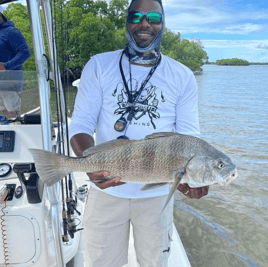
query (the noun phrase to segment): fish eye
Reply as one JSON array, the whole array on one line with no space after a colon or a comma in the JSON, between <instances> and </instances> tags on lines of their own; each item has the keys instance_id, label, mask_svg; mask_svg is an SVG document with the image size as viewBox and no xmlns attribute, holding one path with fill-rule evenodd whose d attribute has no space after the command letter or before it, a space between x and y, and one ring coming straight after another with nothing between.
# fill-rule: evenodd
<instances>
[{"instance_id":1,"label":"fish eye","mask_svg":"<svg viewBox=\"0 0 268 267\"><path fill-rule=\"evenodd\" d=\"M226 166L225 165L223 162L219 162L218 165L219 170L220 169Z\"/></svg>"}]
</instances>

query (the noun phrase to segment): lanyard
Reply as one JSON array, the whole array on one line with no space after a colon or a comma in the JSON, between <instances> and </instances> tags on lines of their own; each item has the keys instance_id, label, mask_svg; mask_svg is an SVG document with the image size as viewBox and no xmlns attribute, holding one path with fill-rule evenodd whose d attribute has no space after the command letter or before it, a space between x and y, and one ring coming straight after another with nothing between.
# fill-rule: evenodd
<instances>
[{"instance_id":1,"label":"lanyard","mask_svg":"<svg viewBox=\"0 0 268 267\"><path fill-rule=\"evenodd\" d=\"M125 134L122 136L120 136L116 139L129 139L126 137L126 133L128 126L128 120L130 123L135 115L135 105L141 93L153 74L160 63L161 61L161 54L160 56L155 64L151 69L147 77L142 84L140 89L133 94L132 93L132 81L131 72L130 61L129 63L130 73L130 77L131 93L130 91L127 84L122 67L122 59L125 52L125 49L122 53L119 63L120 70L126 92L128 96L128 99L129 105L127 108L126 113L129 113L127 117L127 121L123 116L121 118L116 121L114 128L115 130L120 132L125 131Z\"/></svg>"},{"instance_id":2,"label":"lanyard","mask_svg":"<svg viewBox=\"0 0 268 267\"><path fill-rule=\"evenodd\" d=\"M125 86L128 97L128 101L130 104L130 110L129 114L127 118L128 121L131 121L134 115L134 111L135 107L134 106L140 95L143 90L157 68L161 61L161 54L156 63L151 69L147 77L142 84L139 90L133 95L130 91L127 84L124 73L122 67L122 59L124 52L125 54L125 49L122 53L119 64L120 70L124 85ZM130 78L131 76L131 70L130 72ZM130 83L132 84L132 82L130 79Z\"/></svg>"}]
</instances>

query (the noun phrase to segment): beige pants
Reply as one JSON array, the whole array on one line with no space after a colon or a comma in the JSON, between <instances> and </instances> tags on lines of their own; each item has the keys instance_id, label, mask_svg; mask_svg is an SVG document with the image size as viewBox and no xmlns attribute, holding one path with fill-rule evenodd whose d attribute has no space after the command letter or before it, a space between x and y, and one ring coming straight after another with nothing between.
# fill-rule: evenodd
<instances>
[{"instance_id":1,"label":"beige pants","mask_svg":"<svg viewBox=\"0 0 268 267\"><path fill-rule=\"evenodd\" d=\"M118 198L107 194L90 187L84 218L85 259L85 267L121 267L127 263L129 238L130 222L133 224L134 244L138 261L141 267L168 267L168 257L170 253L170 247L173 225L173 197L170 201L164 212L160 214L168 196L138 199L130 199Z\"/></svg>"}]
</instances>

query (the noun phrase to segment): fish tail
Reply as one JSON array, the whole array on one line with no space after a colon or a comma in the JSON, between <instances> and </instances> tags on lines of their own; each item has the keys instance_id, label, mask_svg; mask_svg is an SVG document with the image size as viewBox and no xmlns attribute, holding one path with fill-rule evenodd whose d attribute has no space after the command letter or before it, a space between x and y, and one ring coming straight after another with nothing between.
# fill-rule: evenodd
<instances>
[{"instance_id":1,"label":"fish tail","mask_svg":"<svg viewBox=\"0 0 268 267\"><path fill-rule=\"evenodd\" d=\"M68 174L71 172L68 168L62 167L59 163L69 158L67 156L50 152L48 151L36 149L29 149L32 155L35 162L35 166L38 174L40 178L44 183L47 186L52 186L62 179Z\"/></svg>"}]
</instances>

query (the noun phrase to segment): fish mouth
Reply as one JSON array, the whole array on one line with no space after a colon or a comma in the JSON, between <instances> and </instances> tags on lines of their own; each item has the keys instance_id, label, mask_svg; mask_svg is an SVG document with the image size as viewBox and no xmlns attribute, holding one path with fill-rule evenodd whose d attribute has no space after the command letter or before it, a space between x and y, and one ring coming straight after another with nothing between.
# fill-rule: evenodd
<instances>
[{"instance_id":1,"label":"fish mouth","mask_svg":"<svg viewBox=\"0 0 268 267\"><path fill-rule=\"evenodd\" d=\"M226 179L224 184L222 185L225 187L229 185L231 183L236 179L238 178L238 173L236 168L234 171L233 170L227 179Z\"/></svg>"}]
</instances>

